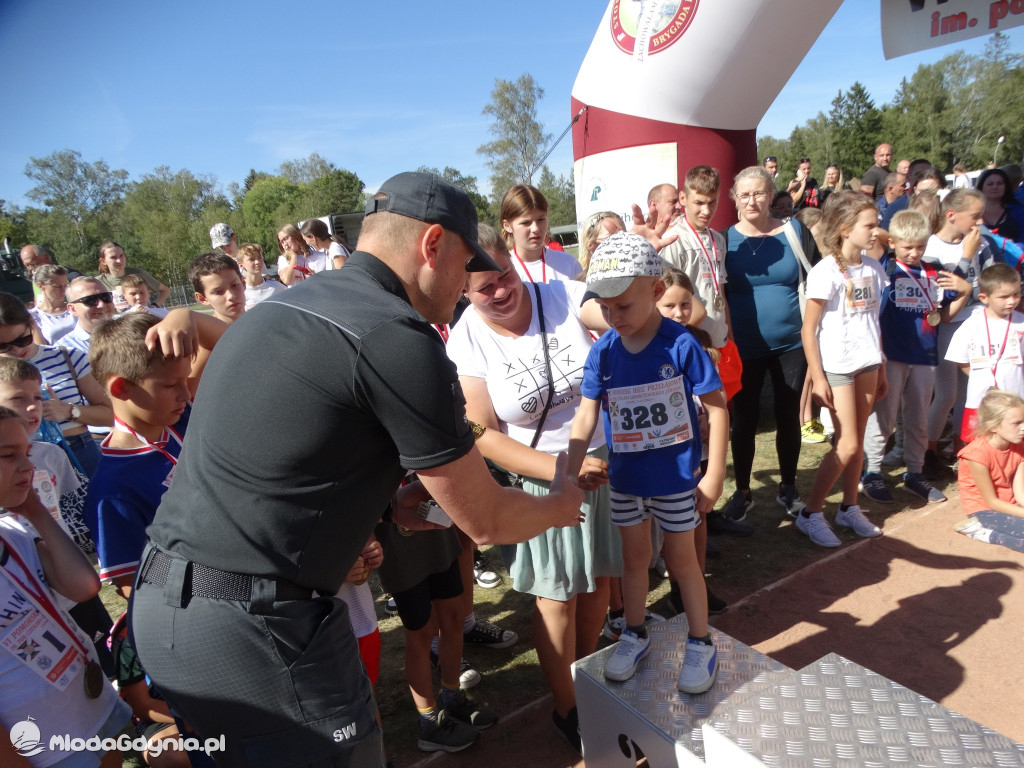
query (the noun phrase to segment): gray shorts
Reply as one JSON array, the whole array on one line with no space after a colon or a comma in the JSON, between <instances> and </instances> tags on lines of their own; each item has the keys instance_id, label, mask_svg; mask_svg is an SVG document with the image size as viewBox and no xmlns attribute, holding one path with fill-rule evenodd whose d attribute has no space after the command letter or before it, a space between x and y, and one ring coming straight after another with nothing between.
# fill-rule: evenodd
<instances>
[{"instance_id":1,"label":"gray shorts","mask_svg":"<svg viewBox=\"0 0 1024 768\"><path fill-rule=\"evenodd\" d=\"M826 379L830 387L834 388L840 386L849 386L853 384L856 377L862 374L874 371L880 368L880 364L873 364L851 373L844 373L840 374L825 372Z\"/></svg>"}]
</instances>

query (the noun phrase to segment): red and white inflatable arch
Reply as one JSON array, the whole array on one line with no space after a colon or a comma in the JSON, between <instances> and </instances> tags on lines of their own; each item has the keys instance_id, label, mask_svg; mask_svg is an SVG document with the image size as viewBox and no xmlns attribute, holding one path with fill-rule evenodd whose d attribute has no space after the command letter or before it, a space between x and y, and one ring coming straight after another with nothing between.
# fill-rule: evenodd
<instances>
[{"instance_id":1,"label":"red and white inflatable arch","mask_svg":"<svg viewBox=\"0 0 1024 768\"><path fill-rule=\"evenodd\" d=\"M611 0L580 70L572 92L572 115L588 107L573 127L574 166L578 222L600 209L618 212L628 221L632 203L645 207L647 191L657 183L679 184L694 164L705 163L719 169L725 192L737 170L756 163L756 126L837 9L842 0ZM721 205L712 226L719 228L735 219L731 205Z\"/></svg>"}]
</instances>

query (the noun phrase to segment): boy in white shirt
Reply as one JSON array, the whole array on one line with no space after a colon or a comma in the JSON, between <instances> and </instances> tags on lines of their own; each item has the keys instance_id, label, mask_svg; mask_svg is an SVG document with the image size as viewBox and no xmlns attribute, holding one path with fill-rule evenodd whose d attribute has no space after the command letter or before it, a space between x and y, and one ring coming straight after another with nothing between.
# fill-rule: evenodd
<instances>
[{"instance_id":1,"label":"boy in white shirt","mask_svg":"<svg viewBox=\"0 0 1024 768\"><path fill-rule=\"evenodd\" d=\"M245 309L248 310L278 291L285 290L287 286L275 280L265 280L263 273L266 267L261 246L255 243L244 243L239 249L239 258L244 271L245 285Z\"/></svg>"},{"instance_id":2,"label":"boy in white shirt","mask_svg":"<svg viewBox=\"0 0 1024 768\"><path fill-rule=\"evenodd\" d=\"M1024 314L1015 311L1020 299L1021 281L1015 269L1009 265L999 263L985 268L978 277L979 299L985 307L977 309L956 329L944 358L957 364L968 376L967 394L957 450L973 440L977 419L977 409L986 392L993 387L1024 396L1024 371L1021 348L1024 335Z\"/></svg>"}]
</instances>

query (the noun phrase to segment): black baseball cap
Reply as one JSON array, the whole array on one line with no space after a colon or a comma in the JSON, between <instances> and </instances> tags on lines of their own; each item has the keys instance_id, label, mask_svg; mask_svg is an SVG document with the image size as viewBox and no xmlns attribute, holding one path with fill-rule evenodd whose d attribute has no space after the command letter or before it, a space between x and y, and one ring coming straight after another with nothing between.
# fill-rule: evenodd
<instances>
[{"instance_id":1,"label":"black baseball cap","mask_svg":"<svg viewBox=\"0 0 1024 768\"><path fill-rule=\"evenodd\" d=\"M476 210L471 200L464 191L435 174L419 172L404 172L392 177L383 183L378 192L367 201L365 211L366 216L379 212L390 212L428 223L441 225L445 229L460 235L473 250L475 255L467 264L466 271L502 271L489 255L478 243L478 222Z\"/></svg>"}]
</instances>

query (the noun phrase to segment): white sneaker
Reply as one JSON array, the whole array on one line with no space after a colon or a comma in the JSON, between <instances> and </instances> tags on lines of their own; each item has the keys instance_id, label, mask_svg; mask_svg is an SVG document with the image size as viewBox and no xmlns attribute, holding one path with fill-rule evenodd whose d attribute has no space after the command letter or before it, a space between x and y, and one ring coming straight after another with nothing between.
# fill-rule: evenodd
<instances>
[{"instance_id":1,"label":"white sneaker","mask_svg":"<svg viewBox=\"0 0 1024 768\"><path fill-rule=\"evenodd\" d=\"M841 543L832 530L821 512L815 512L808 516L800 515L796 518L795 524L798 529L809 537L813 543L825 547L838 547Z\"/></svg>"},{"instance_id":2,"label":"white sneaker","mask_svg":"<svg viewBox=\"0 0 1024 768\"><path fill-rule=\"evenodd\" d=\"M621 634L616 648L612 656L608 658L604 670L604 676L610 680L623 681L630 679L634 674L640 661L647 655L650 649L650 637L640 638L626 628Z\"/></svg>"},{"instance_id":3,"label":"white sneaker","mask_svg":"<svg viewBox=\"0 0 1024 768\"><path fill-rule=\"evenodd\" d=\"M709 645L692 638L688 638L685 653L684 664L677 683L678 690L686 693L695 694L703 693L712 687L717 675L717 650L713 644Z\"/></svg>"},{"instance_id":4,"label":"white sneaker","mask_svg":"<svg viewBox=\"0 0 1024 768\"><path fill-rule=\"evenodd\" d=\"M845 510L840 509L836 516L835 521L836 525L851 529L859 536L863 538L871 538L883 535L882 531L868 519L858 505L851 505Z\"/></svg>"}]
</instances>

